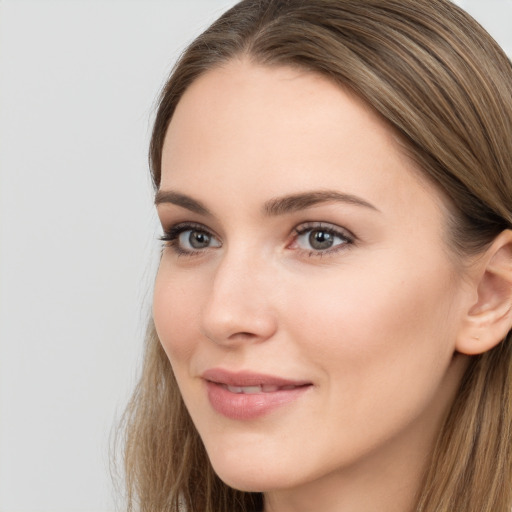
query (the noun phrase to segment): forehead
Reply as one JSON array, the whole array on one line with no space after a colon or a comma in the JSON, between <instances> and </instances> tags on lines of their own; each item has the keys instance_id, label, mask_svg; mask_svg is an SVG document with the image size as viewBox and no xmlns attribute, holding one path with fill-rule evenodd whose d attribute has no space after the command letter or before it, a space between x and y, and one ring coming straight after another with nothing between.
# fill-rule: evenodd
<instances>
[{"instance_id":1,"label":"forehead","mask_svg":"<svg viewBox=\"0 0 512 512\"><path fill-rule=\"evenodd\" d=\"M248 196L263 201L270 196L301 192L305 189L335 188L344 193L363 195L370 201L379 202L392 196L394 201L404 200L409 205L413 196L423 194L437 208L441 205L440 194L422 178L421 174L402 149L395 133L386 122L358 97L321 75L289 67L266 67L243 60L235 60L205 73L189 87L178 104L165 138L162 162L162 189L179 189L187 194L222 190L246 204Z\"/></svg>"},{"instance_id":2,"label":"forehead","mask_svg":"<svg viewBox=\"0 0 512 512\"><path fill-rule=\"evenodd\" d=\"M213 127L222 127L222 131L217 133L216 146L223 142L222 135L230 129L242 130L240 137L250 131L254 142L266 142L263 136L272 129L274 135L283 135L282 143L293 140L302 135L312 134L318 128L322 130L329 126L343 139L358 137L357 129L371 127L373 132L378 131L382 141L391 142L396 136L387 123L356 95L320 74L288 66L266 66L255 64L247 60L232 60L203 74L188 87L178 104L168 130L166 144L176 133L176 127L182 134L202 136L210 134ZM204 136L202 147L209 140Z\"/></svg>"}]
</instances>

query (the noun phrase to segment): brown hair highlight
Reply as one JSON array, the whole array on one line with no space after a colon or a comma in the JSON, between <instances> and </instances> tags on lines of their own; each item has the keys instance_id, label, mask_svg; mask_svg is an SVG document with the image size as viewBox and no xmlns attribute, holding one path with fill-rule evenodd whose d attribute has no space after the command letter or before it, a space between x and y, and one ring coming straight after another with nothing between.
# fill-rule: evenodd
<instances>
[{"instance_id":1,"label":"brown hair highlight","mask_svg":"<svg viewBox=\"0 0 512 512\"><path fill-rule=\"evenodd\" d=\"M295 66L323 75L355 92L398 133L405 150L425 175L450 199L450 246L458 256L480 253L500 232L512 226L512 64L496 43L470 16L447 0L244 0L228 11L190 45L178 62L162 92L150 146L150 162L155 189L159 189L162 149L166 131L178 102L191 83L207 71L234 58L247 57L259 64L270 66ZM130 511L245 512L263 510L262 495L229 489L214 473L203 446L184 405L169 363L150 321L142 376L125 415L126 437L125 463ZM512 472L511 431L512 348L510 334L500 345L483 355L473 356L434 451L414 512L510 512L512 505Z\"/></svg>"}]
</instances>

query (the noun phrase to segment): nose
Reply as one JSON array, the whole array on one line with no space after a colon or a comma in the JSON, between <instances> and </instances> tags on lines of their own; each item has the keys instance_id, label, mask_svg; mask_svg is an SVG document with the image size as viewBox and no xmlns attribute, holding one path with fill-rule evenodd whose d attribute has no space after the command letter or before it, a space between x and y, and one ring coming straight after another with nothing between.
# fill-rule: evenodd
<instances>
[{"instance_id":1,"label":"nose","mask_svg":"<svg viewBox=\"0 0 512 512\"><path fill-rule=\"evenodd\" d=\"M212 341L222 346L235 346L241 343L255 343L267 340L273 336L277 329L277 317L273 302L275 294L275 276L272 271L272 266L254 257L239 255L227 255L217 264L210 287L208 296L202 311L201 326L203 334Z\"/></svg>"}]
</instances>

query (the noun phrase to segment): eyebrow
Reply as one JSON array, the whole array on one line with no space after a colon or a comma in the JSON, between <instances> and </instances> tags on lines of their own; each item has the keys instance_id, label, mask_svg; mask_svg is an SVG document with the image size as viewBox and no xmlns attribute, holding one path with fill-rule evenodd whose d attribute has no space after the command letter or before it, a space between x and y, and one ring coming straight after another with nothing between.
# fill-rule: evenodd
<instances>
[{"instance_id":1,"label":"eyebrow","mask_svg":"<svg viewBox=\"0 0 512 512\"><path fill-rule=\"evenodd\" d=\"M165 203L170 203L189 210L195 213L206 216L211 216L210 212L201 202L194 199L189 196L173 191L164 191L160 190L156 193L154 202L156 206Z\"/></svg>"},{"instance_id":2,"label":"eyebrow","mask_svg":"<svg viewBox=\"0 0 512 512\"><path fill-rule=\"evenodd\" d=\"M265 202L263 211L266 216L277 216L302 210L321 204L329 202L340 202L364 207L376 211L380 211L375 206L359 197L354 195L330 191L312 191L274 198ZM165 191L159 190L155 196L155 205L166 203L170 203L181 207L198 214L206 216L212 216L211 212L199 201L187 195L172 191Z\"/></svg>"},{"instance_id":3,"label":"eyebrow","mask_svg":"<svg viewBox=\"0 0 512 512\"><path fill-rule=\"evenodd\" d=\"M341 193L333 191L312 191L271 199L264 204L264 213L269 216L277 216L309 208L327 202L340 202L360 206L374 210L379 211L375 206L359 197L349 194Z\"/></svg>"}]
</instances>

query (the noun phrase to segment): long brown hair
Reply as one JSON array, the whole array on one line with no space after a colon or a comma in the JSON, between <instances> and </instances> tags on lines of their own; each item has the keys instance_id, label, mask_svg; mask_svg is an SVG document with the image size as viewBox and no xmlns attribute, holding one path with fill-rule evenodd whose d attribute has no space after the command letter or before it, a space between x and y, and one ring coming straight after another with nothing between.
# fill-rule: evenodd
<instances>
[{"instance_id":1,"label":"long brown hair","mask_svg":"<svg viewBox=\"0 0 512 512\"><path fill-rule=\"evenodd\" d=\"M204 72L242 55L264 66L294 66L320 73L356 93L381 116L398 135L405 150L451 202L450 239L448 243L456 256L481 252L502 230L512 227L512 64L491 37L466 13L447 0L244 0L228 11L189 46L176 65L161 94L150 147L150 165L155 188L159 188L163 140L174 110L187 87ZM262 495L229 489L215 474L182 400L171 367L150 321L142 375L125 415L125 457L129 510L160 512L244 512L262 510ZM419 494L415 512L510 512L512 505L512 462L511 441L512 413L512 340L510 335L492 351L472 357L455 400L441 432Z\"/></svg>"}]
</instances>

